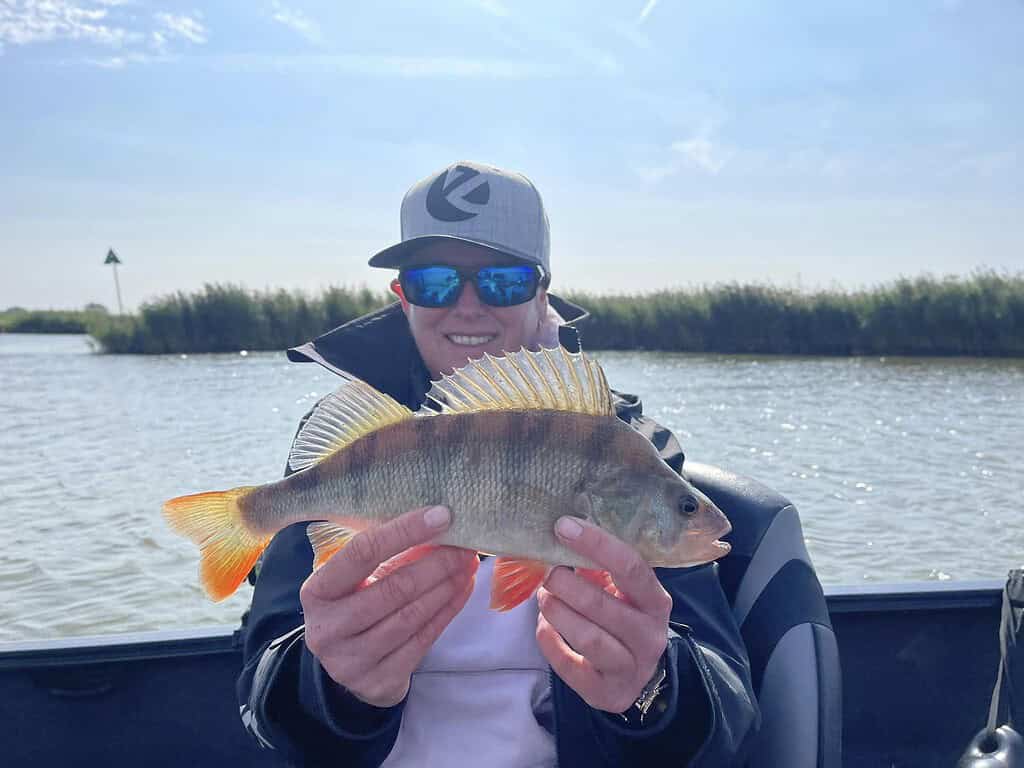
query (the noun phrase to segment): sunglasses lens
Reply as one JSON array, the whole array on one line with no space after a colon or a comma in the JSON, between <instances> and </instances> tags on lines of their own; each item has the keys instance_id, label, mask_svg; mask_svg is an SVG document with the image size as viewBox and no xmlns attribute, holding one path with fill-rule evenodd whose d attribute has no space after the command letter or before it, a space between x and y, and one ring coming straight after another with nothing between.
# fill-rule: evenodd
<instances>
[{"instance_id":1,"label":"sunglasses lens","mask_svg":"<svg viewBox=\"0 0 1024 768\"><path fill-rule=\"evenodd\" d=\"M536 292L539 278L536 269L526 265L515 266L489 267L479 270L477 277L477 289L481 301L492 306L503 307L521 304L532 299Z\"/></svg>"},{"instance_id":2,"label":"sunglasses lens","mask_svg":"<svg viewBox=\"0 0 1024 768\"><path fill-rule=\"evenodd\" d=\"M429 266L408 269L402 272L400 281L407 300L414 304L425 307L442 307L454 304L458 297L461 278L455 269L442 266Z\"/></svg>"}]
</instances>

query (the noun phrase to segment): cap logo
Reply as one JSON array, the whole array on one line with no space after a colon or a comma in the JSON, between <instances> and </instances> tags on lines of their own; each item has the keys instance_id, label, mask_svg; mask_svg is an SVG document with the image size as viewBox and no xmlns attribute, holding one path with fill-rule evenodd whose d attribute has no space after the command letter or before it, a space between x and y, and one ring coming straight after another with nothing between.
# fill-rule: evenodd
<instances>
[{"instance_id":1,"label":"cap logo","mask_svg":"<svg viewBox=\"0 0 1024 768\"><path fill-rule=\"evenodd\" d=\"M481 174L477 170L458 164L451 173L447 170L443 172L433 181L428 190L426 198L426 208L429 214L437 220L449 222L463 221L477 216L479 212L465 210L454 203L452 198L479 206L487 205L490 197L490 187L486 180L468 189L471 181Z\"/></svg>"}]
</instances>

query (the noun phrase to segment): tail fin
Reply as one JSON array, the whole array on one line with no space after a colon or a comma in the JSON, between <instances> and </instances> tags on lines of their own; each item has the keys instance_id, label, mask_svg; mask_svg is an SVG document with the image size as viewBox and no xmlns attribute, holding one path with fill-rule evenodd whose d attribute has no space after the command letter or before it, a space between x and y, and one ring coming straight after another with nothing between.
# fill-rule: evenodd
<instances>
[{"instance_id":1,"label":"tail fin","mask_svg":"<svg viewBox=\"0 0 1024 768\"><path fill-rule=\"evenodd\" d=\"M178 497L163 503L164 518L174 530L192 540L201 550L201 581L209 596L215 601L220 601L232 594L246 577L270 539L250 533L246 528L237 501L255 488L248 486L225 491L201 493Z\"/></svg>"}]
</instances>

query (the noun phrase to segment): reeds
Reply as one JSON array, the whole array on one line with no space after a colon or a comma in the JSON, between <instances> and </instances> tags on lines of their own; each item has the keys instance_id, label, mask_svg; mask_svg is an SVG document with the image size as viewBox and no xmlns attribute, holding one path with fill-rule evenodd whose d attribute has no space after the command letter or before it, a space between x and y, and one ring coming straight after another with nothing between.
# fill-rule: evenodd
<instances>
[{"instance_id":1,"label":"reeds","mask_svg":"<svg viewBox=\"0 0 1024 768\"><path fill-rule=\"evenodd\" d=\"M82 334L86 333L90 322L106 314L106 309L100 305L88 305L82 310L28 310L16 307L0 311L0 333Z\"/></svg>"},{"instance_id":2,"label":"reeds","mask_svg":"<svg viewBox=\"0 0 1024 768\"><path fill-rule=\"evenodd\" d=\"M366 289L329 288L316 298L283 290L259 292L232 285L208 285L201 291L193 294L175 293L144 304L137 315L127 318L110 318L89 326L89 333L99 341L105 351L120 353L232 352L242 350L274 350L293 346L385 304L389 300L384 292L376 293Z\"/></svg>"},{"instance_id":3,"label":"reeds","mask_svg":"<svg viewBox=\"0 0 1024 768\"><path fill-rule=\"evenodd\" d=\"M917 355L1024 356L1024 273L1012 275L983 270L968 277L931 277L905 278L867 290L852 292L836 290L805 293L792 288L732 284L644 295L595 297L580 293L566 297L591 309L593 320L580 325L585 346L595 349L646 349L670 351L733 353L838 355Z\"/></svg>"},{"instance_id":4,"label":"reeds","mask_svg":"<svg viewBox=\"0 0 1024 768\"><path fill-rule=\"evenodd\" d=\"M1024 357L1024 275L982 271L967 277L910 277L862 291L834 290L807 292L765 285L724 284L691 289L629 295L598 295L571 291L561 295L589 309L593 317L579 325L586 349L638 349L697 352L836 355L959 355ZM331 288L315 299L287 291L255 292L231 285L211 285L194 294L177 293L152 301L131 317L94 316L88 330L107 351L137 353L198 352L280 349L296 345L392 300L387 293L365 289Z\"/></svg>"}]
</instances>

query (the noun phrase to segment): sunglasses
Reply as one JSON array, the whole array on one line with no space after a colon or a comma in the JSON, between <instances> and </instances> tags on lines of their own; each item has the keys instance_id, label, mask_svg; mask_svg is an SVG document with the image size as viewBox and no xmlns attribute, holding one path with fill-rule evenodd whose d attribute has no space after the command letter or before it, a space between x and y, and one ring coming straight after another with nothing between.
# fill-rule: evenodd
<instances>
[{"instance_id":1,"label":"sunglasses","mask_svg":"<svg viewBox=\"0 0 1024 768\"><path fill-rule=\"evenodd\" d=\"M397 281L406 300L417 306L432 308L450 307L456 304L466 283L472 281L481 302L492 307L507 307L522 304L534 298L538 288L546 278L544 270L538 265L519 264L504 266L489 266L480 268L475 271L464 271L448 265L427 265L407 267L401 270Z\"/></svg>"}]
</instances>

